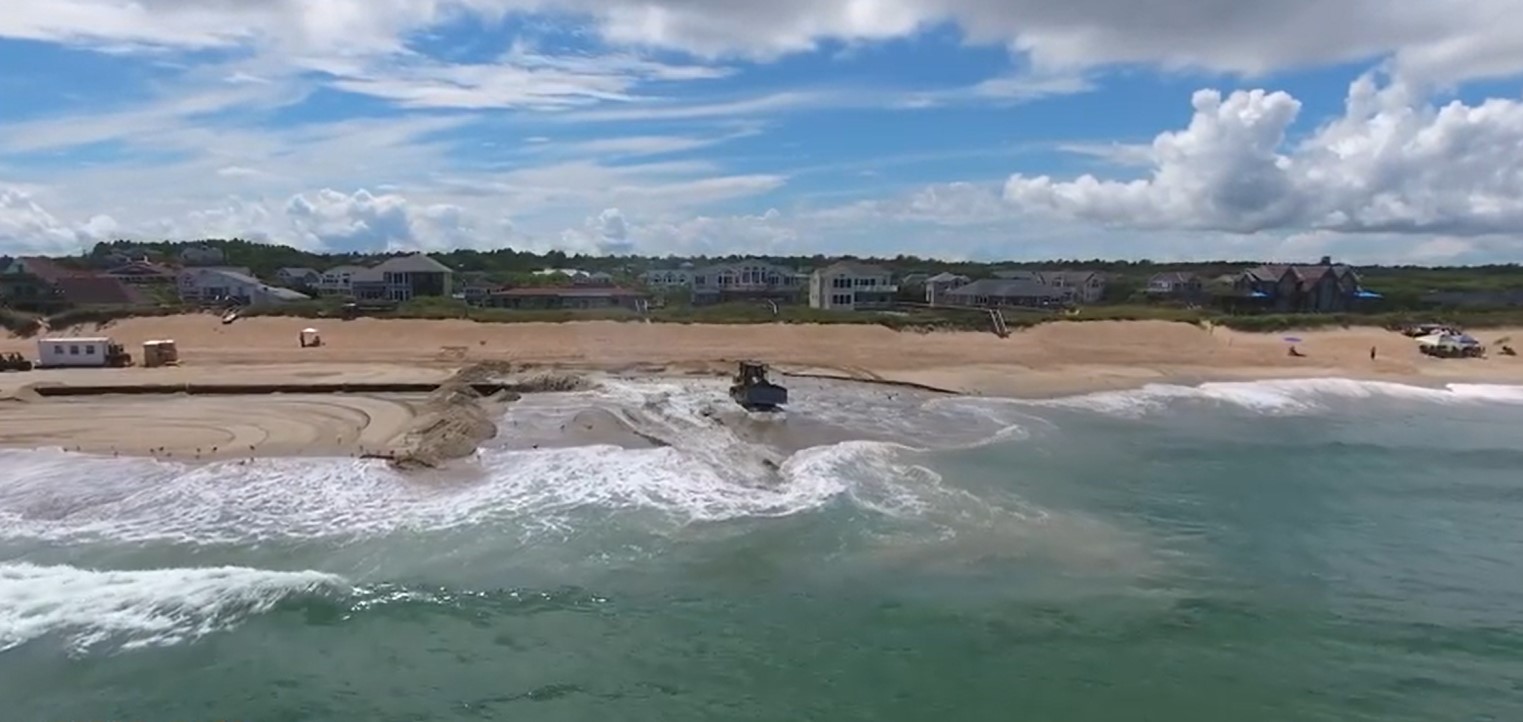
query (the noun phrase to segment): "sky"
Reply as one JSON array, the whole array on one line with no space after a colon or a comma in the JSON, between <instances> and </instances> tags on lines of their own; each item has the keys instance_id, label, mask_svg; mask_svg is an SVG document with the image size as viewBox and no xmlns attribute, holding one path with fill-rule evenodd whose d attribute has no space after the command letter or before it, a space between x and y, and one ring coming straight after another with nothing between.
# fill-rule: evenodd
<instances>
[{"instance_id":1,"label":"sky","mask_svg":"<svg viewBox=\"0 0 1523 722\"><path fill-rule=\"evenodd\" d=\"M0 19L0 254L77 253L101 240L238 237L322 251L512 248L607 254L903 254L977 260L1073 258L1314 260L1325 254L1353 263L1462 264L1523 261L1523 17L1520 0L1065 0L92 0L6 0Z\"/></svg>"}]
</instances>

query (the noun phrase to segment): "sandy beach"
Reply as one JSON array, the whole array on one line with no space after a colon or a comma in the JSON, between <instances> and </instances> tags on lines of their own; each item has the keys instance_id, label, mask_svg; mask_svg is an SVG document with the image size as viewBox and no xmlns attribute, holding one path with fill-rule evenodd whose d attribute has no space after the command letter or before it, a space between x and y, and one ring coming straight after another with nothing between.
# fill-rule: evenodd
<instances>
[{"instance_id":1,"label":"sandy beach","mask_svg":"<svg viewBox=\"0 0 1523 722\"><path fill-rule=\"evenodd\" d=\"M174 383L439 383L461 368L482 362L507 363L519 377L551 370L626 375L716 375L730 372L736 359L759 358L783 373L922 385L959 394L1031 397L1067 395L1165 382L1331 377L1386 380L1423 385L1458 382L1523 383L1523 360L1499 356L1477 360L1437 360L1420 355L1412 340L1382 329L1359 328L1253 334L1164 322L1049 323L1002 339L988 333L902 333L878 326L684 325L595 322L552 324L480 324L467 321L248 319L226 326L209 314L127 320L102 329L75 329L68 336L110 335L137 354L149 339L175 339L183 362L177 368L52 370L0 375L0 446L57 447L95 453L207 459L281 455L355 455L392 450L431 410L420 395L282 393L262 396L113 396L40 399L33 390L47 384L128 385ZM298 331L313 324L323 333L323 348L297 348ZM36 356L36 340L4 337L0 349ZM1482 334L1484 342L1523 332L1500 328ZM1287 337L1296 337L1304 358L1289 357Z\"/></svg>"}]
</instances>

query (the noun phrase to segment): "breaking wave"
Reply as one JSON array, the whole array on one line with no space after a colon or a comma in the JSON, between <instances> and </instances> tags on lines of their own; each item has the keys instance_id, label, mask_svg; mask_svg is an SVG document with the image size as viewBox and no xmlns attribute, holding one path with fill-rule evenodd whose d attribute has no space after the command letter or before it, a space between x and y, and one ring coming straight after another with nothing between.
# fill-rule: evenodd
<instances>
[{"instance_id":1,"label":"breaking wave","mask_svg":"<svg viewBox=\"0 0 1523 722\"><path fill-rule=\"evenodd\" d=\"M0 564L0 653L44 637L58 637L76 654L109 644L128 649L177 644L236 626L241 621L268 611L286 599L303 596L348 594L349 586L341 577L312 571L286 572L233 567L213 568L179 568L137 571L98 571L65 566L39 566L23 563Z\"/></svg>"},{"instance_id":2,"label":"breaking wave","mask_svg":"<svg viewBox=\"0 0 1523 722\"><path fill-rule=\"evenodd\" d=\"M1333 409L1338 400L1382 398L1441 404L1464 404L1487 403L1523 404L1523 386L1472 384L1449 384L1444 387L1424 387L1390 382L1332 378L1308 378L1241 382L1217 382L1191 386L1152 384L1133 390L1103 392L1054 399L1017 402L1032 407L1077 409L1124 417L1139 417L1165 410L1181 402L1204 402L1233 406L1254 412L1275 415L1315 414Z\"/></svg>"},{"instance_id":3,"label":"breaking wave","mask_svg":"<svg viewBox=\"0 0 1523 722\"><path fill-rule=\"evenodd\" d=\"M919 515L949 493L935 472L905 460L919 449L888 441L850 440L786 452L749 437L745 424L722 424L714 418L714 406L729 404L721 388L711 384L649 383L613 384L604 391L553 395L508 413L522 423L554 424L591 402L603 403L640 434L670 442L642 449L603 445L536 449L484 448L469 481L439 481L404 477L379 462L348 459L273 459L193 465L138 459L107 459L50 451L0 451L0 465L10 470L10 480L0 486L0 539L82 542L244 543L248 541L364 537L495 524L528 535L563 527L579 512L639 511L656 513L673 524L794 515L839 503L894 517ZM1008 424L989 423L981 435L1013 434Z\"/></svg>"}]
</instances>

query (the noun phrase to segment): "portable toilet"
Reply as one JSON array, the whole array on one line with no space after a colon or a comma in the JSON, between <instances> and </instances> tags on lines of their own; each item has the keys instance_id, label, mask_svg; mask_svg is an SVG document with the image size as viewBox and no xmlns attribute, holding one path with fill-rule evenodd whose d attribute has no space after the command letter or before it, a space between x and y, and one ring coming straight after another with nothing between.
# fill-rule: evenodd
<instances>
[{"instance_id":1,"label":"portable toilet","mask_svg":"<svg viewBox=\"0 0 1523 722\"><path fill-rule=\"evenodd\" d=\"M143 366L148 367L154 367L170 365L177 365L179 361L176 343L172 340L151 340L143 343Z\"/></svg>"}]
</instances>

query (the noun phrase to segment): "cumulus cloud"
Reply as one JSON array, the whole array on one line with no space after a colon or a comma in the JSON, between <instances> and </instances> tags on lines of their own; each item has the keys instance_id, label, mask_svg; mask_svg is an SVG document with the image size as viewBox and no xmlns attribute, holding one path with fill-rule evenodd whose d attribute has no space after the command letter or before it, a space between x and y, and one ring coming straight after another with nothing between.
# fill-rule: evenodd
<instances>
[{"instance_id":1,"label":"cumulus cloud","mask_svg":"<svg viewBox=\"0 0 1523 722\"><path fill-rule=\"evenodd\" d=\"M588 218L584 226L580 231L568 230L561 235L573 247L600 254L617 255L629 254L635 251L635 244L631 236L629 224L622 212L616 208L607 208L595 216Z\"/></svg>"},{"instance_id":2,"label":"cumulus cloud","mask_svg":"<svg viewBox=\"0 0 1523 722\"><path fill-rule=\"evenodd\" d=\"M96 241L106 239L115 229L116 223L110 216L98 215L76 225L66 224L42 207L32 194L21 188L0 185L0 253L74 253Z\"/></svg>"},{"instance_id":3,"label":"cumulus cloud","mask_svg":"<svg viewBox=\"0 0 1523 722\"><path fill-rule=\"evenodd\" d=\"M1151 174L1128 182L1085 175L1068 181L1014 174L1005 185L1004 199L1017 208L1122 227L1203 229L1252 232L1270 229L1323 229L1350 232L1439 232L1460 235L1517 231L1523 221L1523 103L1495 98L1473 106L1456 100L1439 108L1418 99L1412 89L1398 82L1381 87L1368 75L1352 84L1345 113L1295 145L1287 145L1286 132L1302 108L1297 100L1284 92L1238 91L1224 98L1217 91L1198 91L1193 98L1194 115L1187 129L1159 134L1150 148Z\"/></svg>"}]
</instances>

